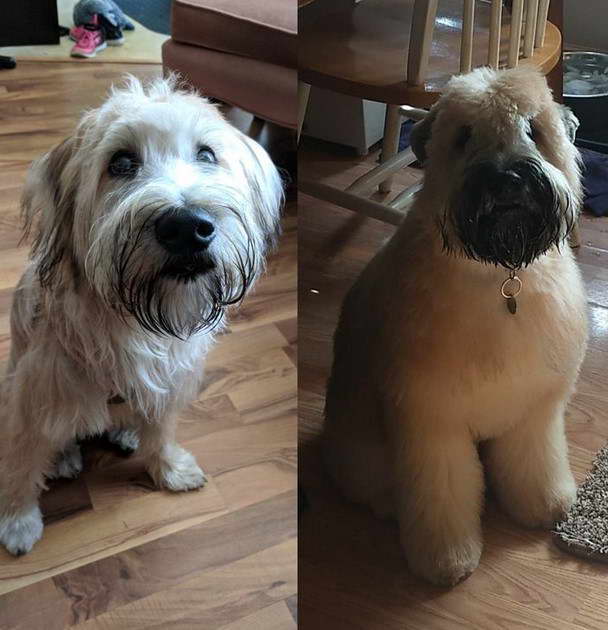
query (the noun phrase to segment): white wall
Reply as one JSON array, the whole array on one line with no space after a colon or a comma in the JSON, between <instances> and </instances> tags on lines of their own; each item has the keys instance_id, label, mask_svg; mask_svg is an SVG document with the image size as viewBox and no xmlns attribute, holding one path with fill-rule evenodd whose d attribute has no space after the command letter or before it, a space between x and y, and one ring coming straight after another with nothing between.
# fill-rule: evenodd
<instances>
[{"instance_id":1,"label":"white wall","mask_svg":"<svg viewBox=\"0 0 608 630\"><path fill-rule=\"evenodd\" d=\"M566 46L570 44L579 48L587 48L608 51L608 0L564 0L564 42Z\"/></svg>"}]
</instances>

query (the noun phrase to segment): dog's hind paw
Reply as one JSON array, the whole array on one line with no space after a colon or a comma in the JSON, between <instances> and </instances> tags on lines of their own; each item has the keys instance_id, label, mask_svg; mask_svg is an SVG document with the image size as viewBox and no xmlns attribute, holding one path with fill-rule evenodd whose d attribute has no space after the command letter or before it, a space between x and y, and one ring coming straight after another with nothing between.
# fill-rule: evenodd
<instances>
[{"instance_id":1,"label":"dog's hind paw","mask_svg":"<svg viewBox=\"0 0 608 630\"><path fill-rule=\"evenodd\" d=\"M170 457L166 457L156 465L150 468L150 473L158 486L175 492L192 490L201 487L207 482L207 478L205 474L197 464L193 455L179 446L173 446L171 449Z\"/></svg>"},{"instance_id":2,"label":"dog's hind paw","mask_svg":"<svg viewBox=\"0 0 608 630\"><path fill-rule=\"evenodd\" d=\"M83 471L83 461L79 444L74 443L62 451L57 458L54 468L46 477L50 479L56 479L63 478L72 479L77 477Z\"/></svg>"},{"instance_id":3,"label":"dog's hind paw","mask_svg":"<svg viewBox=\"0 0 608 630\"><path fill-rule=\"evenodd\" d=\"M33 546L42 536L43 526L42 516L38 505L36 505L26 512L19 515L4 516L0 518L0 541L6 548L8 552L16 556L25 554L31 550Z\"/></svg>"}]
</instances>

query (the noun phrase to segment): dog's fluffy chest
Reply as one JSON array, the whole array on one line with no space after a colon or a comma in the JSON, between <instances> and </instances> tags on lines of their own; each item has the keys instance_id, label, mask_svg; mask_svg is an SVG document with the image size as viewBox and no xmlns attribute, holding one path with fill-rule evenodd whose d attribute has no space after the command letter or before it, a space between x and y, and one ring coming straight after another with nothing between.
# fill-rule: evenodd
<instances>
[{"instance_id":1,"label":"dog's fluffy chest","mask_svg":"<svg viewBox=\"0 0 608 630\"><path fill-rule=\"evenodd\" d=\"M399 279L387 271L386 260L375 268L384 270L384 277L373 270L364 275L351 298L379 306L372 316L371 335L360 335L366 339L372 366L380 361L386 366L381 387L391 389L394 397L418 408L433 408L432 416L440 420L467 422L472 432L482 438L496 435L534 407L535 402L547 392L569 389L574 381L584 355L586 343L586 315L584 291L580 275L570 252L548 256L521 273L523 288L518 300L517 314L510 314L499 287L508 272L495 270L477 275L471 274L465 262L440 273L430 263L427 270L421 268L402 271ZM369 343L369 337L377 337L377 343Z\"/></svg>"},{"instance_id":2,"label":"dog's fluffy chest","mask_svg":"<svg viewBox=\"0 0 608 630\"><path fill-rule=\"evenodd\" d=\"M572 303L561 303L549 296L534 295L521 299L516 317L506 311L502 327L491 330L489 324L492 319L473 318L468 327L453 330L460 341L453 345L450 352L461 357L461 363L447 374L439 368L437 374L440 385L446 417L459 418L467 423L472 433L480 439L495 437L518 421L533 413L538 404L550 394L561 393L564 397L570 394L585 352L586 336L574 322L583 318ZM507 309L503 303L499 308Z\"/></svg>"},{"instance_id":3,"label":"dog's fluffy chest","mask_svg":"<svg viewBox=\"0 0 608 630\"><path fill-rule=\"evenodd\" d=\"M203 358L212 342L212 334L199 334L186 341L164 338L156 339L148 335L130 332L119 335L112 335L107 341L112 347L107 354L108 360L106 365L100 364L99 369L111 374L111 386L112 394L119 394L128 401L131 406L146 416L155 415L169 403L172 405L195 397L202 377Z\"/></svg>"}]
</instances>

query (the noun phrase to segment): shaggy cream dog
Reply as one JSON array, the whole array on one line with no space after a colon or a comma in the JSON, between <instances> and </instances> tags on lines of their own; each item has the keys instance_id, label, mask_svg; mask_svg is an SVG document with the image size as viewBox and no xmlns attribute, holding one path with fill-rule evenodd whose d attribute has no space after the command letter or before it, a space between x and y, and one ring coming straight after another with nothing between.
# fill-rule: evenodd
<instances>
[{"instance_id":1,"label":"shaggy cream dog","mask_svg":"<svg viewBox=\"0 0 608 630\"><path fill-rule=\"evenodd\" d=\"M391 240L371 261L347 296L335 338L335 358L327 393L325 446L326 464L340 487L353 500L370 505L380 515L394 514L399 520L402 545L411 571L437 584L453 585L476 569L482 550L480 518L484 495L484 466L502 506L514 519L525 526L549 528L569 508L575 496L564 431L564 411L574 389L587 340L585 296L581 277L565 238L576 220L582 196L577 153L570 136L575 128L571 114L553 102L544 77L528 69L497 71L481 69L452 79L442 97L413 133L412 146L425 165L424 185L406 219ZM483 467L477 447L483 443Z\"/></svg>"},{"instance_id":2,"label":"shaggy cream dog","mask_svg":"<svg viewBox=\"0 0 608 630\"><path fill-rule=\"evenodd\" d=\"M191 92L177 90L173 81L158 80L146 88L133 78L124 89L115 90L105 104L84 116L73 135L31 166L23 201L26 224L34 233L33 253L15 294L11 322L12 343L10 360L1 398L0 540L12 554L27 553L43 533L38 497L46 476L74 476L83 467L76 438L111 430L112 439L139 451L157 485L177 492L202 487L206 478L191 454L175 443L175 415L198 394L202 378L202 364L215 335L225 321L225 308L240 301L263 270L266 250L275 243L282 197L280 176L263 149L226 122L215 106Z\"/></svg>"}]
</instances>

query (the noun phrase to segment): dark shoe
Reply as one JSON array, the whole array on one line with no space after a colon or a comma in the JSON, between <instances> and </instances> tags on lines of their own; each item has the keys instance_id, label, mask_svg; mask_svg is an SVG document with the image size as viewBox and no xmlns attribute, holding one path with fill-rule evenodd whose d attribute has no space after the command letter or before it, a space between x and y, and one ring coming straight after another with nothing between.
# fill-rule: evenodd
<instances>
[{"instance_id":1,"label":"dark shoe","mask_svg":"<svg viewBox=\"0 0 608 630\"><path fill-rule=\"evenodd\" d=\"M124 37L122 31L119 27L114 25L106 19L103 15L99 15L100 25L103 30L104 31L107 45L112 46L118 46L124 44Z\"/></svg>"}]
</instances>

